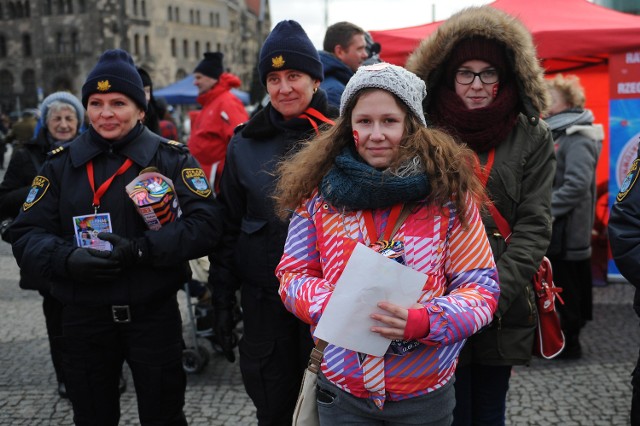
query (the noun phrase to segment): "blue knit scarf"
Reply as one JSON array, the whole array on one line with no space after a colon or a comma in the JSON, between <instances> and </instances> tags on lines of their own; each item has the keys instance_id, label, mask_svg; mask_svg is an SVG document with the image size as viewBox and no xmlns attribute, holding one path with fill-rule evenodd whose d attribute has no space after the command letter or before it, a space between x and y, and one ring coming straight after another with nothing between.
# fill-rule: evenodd
<instances>
[{"instance_id":1,"label":"blue knit scarf","mask_svg":"<svg viewBox=\"0 0 640 426\"><path fill-rule=\"evenodd\" d=\"M372 209L385 208L397 204L425 199L431 190L426 173L419 173L406 176L398 176L387 171L380 171L366 164L351 147L346 147L336 158L333 166L323 178L320 184L320 193L329 203L338 208L345 208L351 210Z\"/></svg>"}]
</instances>

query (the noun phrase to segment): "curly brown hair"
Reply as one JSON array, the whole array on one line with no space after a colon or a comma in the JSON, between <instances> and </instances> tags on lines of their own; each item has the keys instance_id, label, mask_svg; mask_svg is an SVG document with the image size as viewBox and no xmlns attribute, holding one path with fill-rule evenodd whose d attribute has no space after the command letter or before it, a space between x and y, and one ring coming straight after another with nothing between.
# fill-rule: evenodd
<instances>
[{"instance_id":1,"label":"curly brown hair","mask_svg":"<svg viewBox=\"0 0 640 426\"><path fill-rule=\"evenodd\" d=\"M394 94L397 104L406 112L404 137L401 141L399 155L389 167L392 171L416 157L420 159L429 180L431 191L426 201L432 204L443 206L450 201L453 201L463 224L467 224L470 200L482 205L486 200L484 188L474 173L475 153L464 145L457 144L451 136L440 130L425 127L408 109ZM323 131L315 138L304 143L300 150L287 159L279 163L276 169L278 180L273 196L276 204L276 212L280 218L286 219L295 208L313 193L332 166L336 157L347 144L353 143L351 120L352 112L358 100L363 94L377 89L364 89L356 94L345 109L343 116L337 119L334 126ZM465 193L470 196L458 196Z\"/></svg>"}]
</instances>

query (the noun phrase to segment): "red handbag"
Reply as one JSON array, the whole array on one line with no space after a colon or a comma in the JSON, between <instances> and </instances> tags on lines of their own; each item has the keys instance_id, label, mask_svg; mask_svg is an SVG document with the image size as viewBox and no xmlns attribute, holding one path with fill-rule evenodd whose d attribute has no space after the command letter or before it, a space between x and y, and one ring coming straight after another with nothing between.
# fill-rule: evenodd
<instances>
[{"instance_id":1,"label":"red handbag","mask_svg":"<svg viewBox=\"0 0 640 426\"><path fill-rule=\"evenodd\" d=\"M563 290L554 284L551 263L545 255L538 269L532 278L532 283L538 312L534 346L532 351L533 355L547 359L552 359L561 353L565 345L565 337L562 331L559 316L555 304L556 296L562 305L564 302L559 294ZM511 226L493 204L489 203L488 208L500 233L508 246L511 235ZM495 150L491 150L484 170L480 172L479 161L475 164L476 173L485 187L494 160Z\"/></svg>"},{"instance_id":2,"label":"red handbag","mask_svg":"<svg viewBox=\"0 0 640 426\"><path fill-rule=\"evenodd\" d=\"M565 337L561 329L560 320L557 312L555 308L555 298L557 297L561 304L565 304L559 294L563 290L555 285L553 280L551 263L545 255L540 266L532 278L532 282L536 298L538 313L538 322L535 334L535 339L533 351L534 355L542 358L549 359L553 358L561 353L565 345Z\"/></svg>"}]
</instances>

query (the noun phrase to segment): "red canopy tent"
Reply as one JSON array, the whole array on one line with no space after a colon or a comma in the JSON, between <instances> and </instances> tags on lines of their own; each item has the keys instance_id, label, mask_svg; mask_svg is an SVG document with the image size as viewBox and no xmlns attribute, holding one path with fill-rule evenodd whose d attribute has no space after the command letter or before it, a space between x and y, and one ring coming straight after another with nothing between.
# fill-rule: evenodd
<instances>
[{"instance_id":1,"label":"red canopy tent","mask_svg":"<svg viewBox=\"0 0 640 426\"><path fill-rule=\"evenodd\" d=\"M548 76L560 72L578 75L585 89L588 108L592 110L598 122L603 124L607 135L597 168L597 181L600 194L596 214L596 231L603 231L608 218L608 191L607 186L609 171L608 131L609 111L609 77L608 60L609 54L636 50L640 49L640 16L626 14L581 0L496 0L488 5L518 17L532 33L539 57ZM443 22L439 21L419 26L370 32L374 40L382 45L381 59L402 66L411 52Z\"/></svg>"}]
</instances>

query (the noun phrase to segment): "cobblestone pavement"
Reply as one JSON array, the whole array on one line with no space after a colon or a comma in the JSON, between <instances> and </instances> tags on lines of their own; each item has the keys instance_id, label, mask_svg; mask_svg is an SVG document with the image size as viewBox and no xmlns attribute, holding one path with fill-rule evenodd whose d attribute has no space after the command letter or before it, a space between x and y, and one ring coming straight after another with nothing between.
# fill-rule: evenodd
<instances>
[{"instance_id":1,"label":"cobblestone pavement","mask_svg":"<svg viewBox=\"0 0 640 426\"><path fill-rule=\"evenodd\" d=\"M582 336L583 358L577 361L547 360L534 359L530 366L514 368L508 396L507 424L517 426L533 425L594 426L608 426L627 425L631 394L630 375L636 361L640 344L639 321L632 309L633 287L627 284L612 284L594 288L594 318L585 328ZM0 425L72 425L72 411L69 401L58 398L41 306L41 298L37 292L20 290L18 286L18 270L8 244L0 242ZM211 352L210 361L201 373L188 375L185 411L190 425L255 425L255 408L244 391L237 363L230 364L220 355ZM129 386L121 399L121 425L138 425L135 393L129 370L125 368ZM180 292L178 296L184 308L184 293Z\"/></svg>"}]
</instances>

